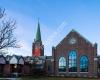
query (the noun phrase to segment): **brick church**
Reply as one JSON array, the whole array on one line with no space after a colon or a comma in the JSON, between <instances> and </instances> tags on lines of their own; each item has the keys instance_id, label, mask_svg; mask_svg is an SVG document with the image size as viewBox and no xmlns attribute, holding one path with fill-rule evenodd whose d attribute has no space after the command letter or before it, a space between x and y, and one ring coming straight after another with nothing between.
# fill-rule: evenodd
<instances>
[{"instance_id":1,"label":"brick church","mask_svg":"<svg viewBox=\"0 0 100 80\"><path fill-rule=\"evenodd\" d=\"M47 76L59 76L76 77L99 77L100 71L100 58L97 54L97 45L96 43L94 44L89 41L81 35L81 34L74 30L71 30L68 35L64 36L66 37L57 45L58 46L52 47L52 56L44 56L44 45L42 43L40 27L39 21L38 23L36 37L34 40L34 42L32 44L32 56L28 56L26 57L14 55L12 56L8 55L6 56L0 55L0 76L8 76L21 75L19 76L26 75L30 75L41 74L45 74Z\"/></svg>"},{"instance_id":2,"label":"brick church","mask_svg":"<svg viewBox=\"0 0 100 80\"><path fill-rule=\"evenodd\" d=\"M36 40L35 38L32 46L32 56L40 57L38 56L44 56L44 46L42 44L41 38L40 25L38 21L38 26L36 36Z\"/></svg>"}]
</instances>

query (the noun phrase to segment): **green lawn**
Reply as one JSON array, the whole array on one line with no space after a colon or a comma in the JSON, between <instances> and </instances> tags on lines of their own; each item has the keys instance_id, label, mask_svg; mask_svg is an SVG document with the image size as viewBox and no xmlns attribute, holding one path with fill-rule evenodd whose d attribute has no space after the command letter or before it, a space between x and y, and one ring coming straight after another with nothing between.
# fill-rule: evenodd
<instances>
[{"instance_id":1,"label":"green lawn","mask_svg":"<svg viewBox=\"0 0 100 80\"><path fill-rule=\"evenodd\" d=\"M89 79L91 78L69 78L57 77L25 77L21 79L24 80L100 80L100 78L97 79L93 78Z\"/></svg>"}]
</instances>

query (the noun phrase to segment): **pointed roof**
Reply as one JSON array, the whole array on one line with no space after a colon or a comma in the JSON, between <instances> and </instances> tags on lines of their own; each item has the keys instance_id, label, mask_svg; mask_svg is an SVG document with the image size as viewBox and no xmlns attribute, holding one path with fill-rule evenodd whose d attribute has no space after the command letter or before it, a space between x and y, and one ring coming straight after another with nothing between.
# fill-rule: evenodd
<instances>
[{"instance_id":1,"label":"pointed roof","mask_svg":"<svg viewBox=\"0 0 100 80\"><path fill-rule=\"evenodd\" d=\"M92 45L93 45L89 40L84 37L78 32L75 30L73 28L69 34L72 32L75 32L77 34L87 42L91 44Z\"/></svg>"},{"instance_id":2,"label":"pointed roof","mask_svg":"<svg viewBox=\"0 0 100 80\"><path fill-rule=\"evenodd\" d=\"M78 32L74 29L73 29L69 32L76 32L76 33Z\"/></svg>"},{"instance_id":3,"label":"pointed roof","mask_svg":"<svg viewBox=\"0 0 100 80\"><path fill-rule=\"evenodd\" d=\"M41 34L39 21L38 20L38 25L37 30L36 37L35 41L37 42L41 42Z\"/></svg>"},{"instance_id":4,"label":"pointed roof","mask_svg":"<svg viewBox=\"0 0 100 80\"><path fill-rule=\"evenodd\" d=\"M66 37L67 39L70 34L71 36L71 33L77 34L79 36L88 43L92 45L93 45L89 40L85 38L78 32L74 29L72 29L66 36L63 40L62 39L58 45L56 45L56 47L60 45L61 43L62 45L62 43L65 39Z\"/></svg>"}]
</instances>

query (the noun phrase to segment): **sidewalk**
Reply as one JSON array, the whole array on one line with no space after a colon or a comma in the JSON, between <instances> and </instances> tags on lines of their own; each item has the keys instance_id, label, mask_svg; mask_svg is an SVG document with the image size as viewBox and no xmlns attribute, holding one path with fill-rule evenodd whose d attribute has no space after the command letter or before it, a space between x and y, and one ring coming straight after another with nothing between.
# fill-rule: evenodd
<instances>
[{"instance_id":1,"label":"sidewalk","mask_svg":"<svg viewBox=\"0 0 100 80\"><path fill-rule=\"evenodd\" d=\"M23 80L20 78L0 78L0 80Z\"/></svg>"}]
</instances>

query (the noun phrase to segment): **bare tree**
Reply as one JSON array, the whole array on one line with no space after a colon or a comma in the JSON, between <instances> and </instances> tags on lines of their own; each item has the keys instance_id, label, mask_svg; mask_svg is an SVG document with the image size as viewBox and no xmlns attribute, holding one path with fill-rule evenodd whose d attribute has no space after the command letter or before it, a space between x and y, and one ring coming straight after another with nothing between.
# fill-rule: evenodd
<instances>
[{"instance_id":1,"label":"bare tree","mask_svg":"<svg viewBox=\"0 0 100 80\"><path fill-rule=\"evenodd\" d=\"M2 18L3 17L5 13L5 9L0 8L0 18Z\"/></svg>"},{"instance_id":2,"label":"bare tree","mask_svg":"<svg viewBox=\"0 0 100 80\"><path fill-rule=\"evenodd\" d=\"M3 19L4 20L0 21L0 50L10 47L17 47L16 43L17 45L16 40L17 39L13 36L15 35L13 34L16 27L16 22L14 20L10 20L9 18L9 20ZM0 18L3 18L5 13L5 9L1 9L0 7Z\"/></svg>"}]
</instances>

